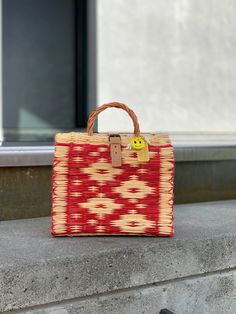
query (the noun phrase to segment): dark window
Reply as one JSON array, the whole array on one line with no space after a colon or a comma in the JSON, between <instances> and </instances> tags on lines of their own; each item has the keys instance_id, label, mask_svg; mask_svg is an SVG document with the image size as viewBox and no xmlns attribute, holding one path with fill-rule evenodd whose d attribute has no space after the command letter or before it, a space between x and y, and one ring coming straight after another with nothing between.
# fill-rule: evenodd
<instances>
[{"instance_id":1,"label":"dark window","mask_svg":"<svg viewBox=\"0 0 236 314\"><path fill-rule=\"evenodd\" d=\"M59 131L67 131L85 127L87 112L86 107L87 89L86 84L87 62L86 58L87 52L87 2L79 0L3 0L2 16L3 22L3 112L3 118L4 138L6 142L31 141L52 141L55 133Z\"/></svg>"}]
</instances>

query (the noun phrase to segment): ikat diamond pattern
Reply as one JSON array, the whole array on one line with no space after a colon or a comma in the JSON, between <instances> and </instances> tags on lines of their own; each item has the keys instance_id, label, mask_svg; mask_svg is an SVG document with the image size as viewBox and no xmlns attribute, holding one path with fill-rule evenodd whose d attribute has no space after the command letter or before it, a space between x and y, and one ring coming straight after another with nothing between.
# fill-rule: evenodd
<instances>
[{"instance_id":1,"label":"ikat diamond pattern","mask_svg":"<svg viewBox=\"0 0 236 314\"><path fill-rule=\"evenodd\" d=\"M110 156L109 145L105 144L77 143L63 143L57 142L54 160L53 187L53 212L52 235L85 235L108 234L126 235L139 234L152 235L173 235L172 215L173 197L173 171L174 167L173 154L173 149L171 145L149 145L150 155L150 162L139 163L136 154L133 150L127 150L126 146L122 145L122 166L118 168L112 167Z\"/></svg>"}]
</instances>

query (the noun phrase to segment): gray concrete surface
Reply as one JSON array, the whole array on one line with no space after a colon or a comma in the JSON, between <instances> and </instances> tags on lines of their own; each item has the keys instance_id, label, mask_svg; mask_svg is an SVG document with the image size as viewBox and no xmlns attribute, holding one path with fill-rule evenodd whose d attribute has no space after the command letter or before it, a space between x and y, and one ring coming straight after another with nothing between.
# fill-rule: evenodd
<instances>
[{"instance_id":1,"label":"gray concrete surface","mask_svg":"<svg viewBox=\"0 0 236 314\"><path fill-rule=\"evenodd\" d=\"M212 1L198 0L129 0L98 0L97 5L97 96L99 105L113 100L124 102L133 107L139 118L142 131L149 131L166 130L174 132L236 132L236 108L235 104L236 94L235 84L236 76L236 43L235 38L236 20L235 16L236 4L235 0L216 0ZM116 114L116 123L113 122L115 109L101 114L99 120L99 130L104 131L111 131L132 130L132 123L126 115Z\"/></svg>"},{"instance_id":2,"label":"gray concrete surface","mask_svg":"<svg viewBox=\"0 0 236 314\"><path fill-rule=\"evenodd\" d=\"M19 313L30 314L91 314L95 313L100 314L155 314L159 314L160 310L166 308L170 310L175 314L223 314L235 314L236 305L235 290L235 283L236 275L234 271L227 274L217 274L178 281L170 282L133 289L121 291L110 294L105 294L82 299L78 299L71 301L35 309L24 310Z\"/></svg>"},{"instance_id":3,"label":"gray concrete surface","mask_svg":"<svg viewBox=\"0 0 236 314\"><path fill-rule=\"evenodd\" d=\"M236 201L218 202L175 206L175 216L176 236L171 238L137 237L98 237L76 238L52 238L49 233L50 220L46 218L1 222L0 227L1 240L0 245L0 312L21 309L28 313L45 309L46 313L108 313L113 305L114 313L119 313L119 304L132 313L149 313L158 313L161 306L168 305L178 313L214 313L209 310L214 303L216 311L218 302L223 304L215 313L222 313L221 308L225 307L227 313L232 313L236 311L233 295L235 295L236 241L235 223L236 219ZM193 306L195 300L205 312L198 311Z\"/></svg>"}]
</instances>

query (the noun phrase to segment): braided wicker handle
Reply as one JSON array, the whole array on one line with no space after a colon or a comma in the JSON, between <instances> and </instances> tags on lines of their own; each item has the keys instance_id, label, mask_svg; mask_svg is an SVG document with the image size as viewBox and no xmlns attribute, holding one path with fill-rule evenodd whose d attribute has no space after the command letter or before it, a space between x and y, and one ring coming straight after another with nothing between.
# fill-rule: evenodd
<instances>
[{"instance_id":1,"label":"braided wicker handle","mask_svg":"<svg viewBox=\"0 0 236 314\"><path fill-rule=\"evenodd\" d=\"M93 135L93 128L98 115L101 112L108 108L117 108L125 110L129 115L133 122L134 128L134 132L135 136L139 136L140 134L140 130L138 121L137 117L133 111L127 106L124 104L117 102L113 102L111 103L105 104L99 107L89 115L88 121L87 124L87 132L89 136Z\"/></svg>"}]
</instances>

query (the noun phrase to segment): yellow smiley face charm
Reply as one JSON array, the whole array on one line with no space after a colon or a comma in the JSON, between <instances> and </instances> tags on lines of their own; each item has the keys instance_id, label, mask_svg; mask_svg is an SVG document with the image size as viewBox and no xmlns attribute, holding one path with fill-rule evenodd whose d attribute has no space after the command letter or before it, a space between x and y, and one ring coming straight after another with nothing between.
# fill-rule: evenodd
<instances>
[{"instance_id":1,"label":"yellow smiley face charm","mask_svg":"<svg viewBox=\"0 0 236 314\"><path fill-rule=\"evenodd\" d=\"M133 139L132 137L131 144L131 149L138 150L140 150L144 149L146 144L144 139L141 137L134 137Z\"/></svg>"}]
</instances>

